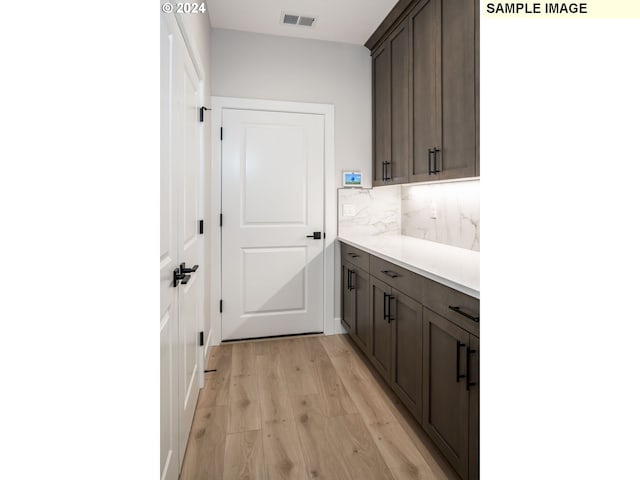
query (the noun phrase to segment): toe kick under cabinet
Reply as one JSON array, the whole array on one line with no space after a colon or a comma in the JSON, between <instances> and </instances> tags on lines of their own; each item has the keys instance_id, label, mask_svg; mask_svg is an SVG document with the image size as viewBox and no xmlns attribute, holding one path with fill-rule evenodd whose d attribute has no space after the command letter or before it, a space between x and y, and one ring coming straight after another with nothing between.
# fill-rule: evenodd
<instances>
[{"instance_id":1,"label":"toe kick under cabinet","mask_svg":"<svg viewBox=\"0 0 640 480\"><path fill-rule=\"evenodd\" d=\"M479 478L479 300L347 244L341 243L342 286L342 324L357 345L442 452L462 478L474 480Z\"/></svg>"}]
</instances>

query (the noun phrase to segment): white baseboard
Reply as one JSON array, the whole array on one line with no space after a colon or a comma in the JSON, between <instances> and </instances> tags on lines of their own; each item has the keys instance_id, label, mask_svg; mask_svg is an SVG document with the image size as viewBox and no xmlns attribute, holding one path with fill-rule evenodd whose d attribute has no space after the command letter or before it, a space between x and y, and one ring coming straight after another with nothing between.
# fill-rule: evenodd
<instances>
[{"instance_id":1,"label":"white baseboard","mask_svg":"<svg viewBox=\"0 0 640 480\"><path fill-rule=\"evenodd\" d=\"M341 318L335 318L334 321L334 334L344 334L348 333L346 329L343 326L341 322Z\"/></svg>"}]
</instances>

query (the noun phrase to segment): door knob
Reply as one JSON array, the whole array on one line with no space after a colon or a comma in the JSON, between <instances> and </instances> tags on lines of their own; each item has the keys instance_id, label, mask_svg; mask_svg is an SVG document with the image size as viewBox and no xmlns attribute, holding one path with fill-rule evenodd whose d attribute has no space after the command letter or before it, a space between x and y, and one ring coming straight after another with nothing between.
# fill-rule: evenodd
<instances>
[{"instance_id":1,"label":"door knob","mask_svg":"<svg viewBox=\"0 0 640 480\"><path fill-rule=\"evenodd\" d=\"M180 264L180 274L191 273L196 272L199 267L199 265L195 265L191 268L186 268L186 264L184 262Z\"/></svg>"},{"instance_id":2,"label":"door knob","mask_svg":"<svg viewBox=\"0 0 640 480\"><path fill-rule=\"evenodd\" d=\"M320 232L313 232L313 235L308 235L305 237L309 238L313 238L315 240L321 239L322 237L322 233Z\"/></svg>"},{"instance_id":3,"label":"door knob","mask_svg":"<svg viewBox=\"0 0 640 480\"><path fill-rule=\"evenodd\" d=\"M187 284L190 279L191 276L183 273L181 273L179 268L175 268L173 272L173 286L176 287L180 284Z\"/></svg>"}]
</instances>

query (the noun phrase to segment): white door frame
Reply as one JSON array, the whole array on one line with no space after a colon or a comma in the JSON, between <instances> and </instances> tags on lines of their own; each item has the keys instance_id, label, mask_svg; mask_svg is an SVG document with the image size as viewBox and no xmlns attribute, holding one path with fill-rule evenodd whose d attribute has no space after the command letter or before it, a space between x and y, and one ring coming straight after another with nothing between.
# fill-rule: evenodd
<instances>
[{"instance_id":1,"label":"white door frame","mask_svg":"<svg viewBox=\"0 0 640 480\"><path fill-rule=\"evenodd\" d=\"M324 244L324 275L323 312L324 334L331 335L335 333L334 310L334 245L337 234L337 214L335 177L334 136L334 105L327 104L308 103L212 96L211 101L212 110L211 123L212 153L211 183L212 191L212 215L209 220L218 230L211 229L212 274L211 283L211 304L216 306L221 296L221 228L218 223L221 210L222 176L221 171L222 142L220 136L220 130L222 123L222 113L223 109L255 110L324 115L325 142L324 147L325 156L324 161L324 230L326 237ZM219 345L222 337L222 324L219 308L212 307L212 345Z\"/></svg>"}]
</instances>

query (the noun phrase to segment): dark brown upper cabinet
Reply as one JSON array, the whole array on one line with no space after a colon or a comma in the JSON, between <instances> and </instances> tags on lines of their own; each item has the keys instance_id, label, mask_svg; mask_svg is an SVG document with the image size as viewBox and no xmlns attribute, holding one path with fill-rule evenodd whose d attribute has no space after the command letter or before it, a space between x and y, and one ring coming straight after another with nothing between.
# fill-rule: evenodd
<instances>
[{"instance_id":1,"label":"dark brown upper cabinet","mask_svg":"<svg viewBox=\"0 0 640 480\"><path fill-rule=\"evenodd\" d=\"M478 109L478 21L477 3L473 0L400 0L365 45L372 50L373 94L373 185L432 181L479 176Z\"/></svg>"},{"instance_id":2,"label":"dark brown upper cabinet","mask_svg":"<svg viewBox=\"0 0 640 480\"><path fill-rule=\"evenodd\" d=\"M373 186L408 183L408 176L410 147L409 142L409 24L405 21L393 31L389 37L372 55L373 93L373 139Z\"/></svg>"}]
</instances>

